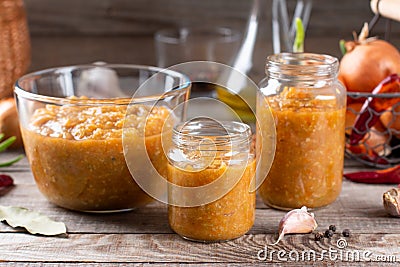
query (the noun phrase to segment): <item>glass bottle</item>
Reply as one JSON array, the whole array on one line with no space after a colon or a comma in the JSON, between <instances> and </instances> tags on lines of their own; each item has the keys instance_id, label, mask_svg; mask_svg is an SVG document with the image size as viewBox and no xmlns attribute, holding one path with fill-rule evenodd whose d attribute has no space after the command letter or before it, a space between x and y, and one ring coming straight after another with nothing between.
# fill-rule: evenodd
<instances>
[{"instance_id":1,"label":"glass bottle","mask_svg":"<svg viewBox=\"0 0 400 267\"><path fill-rule=\"evenodd\" d=\"M253 0L252 5L241 45L236 56L233 60L231 66L241 72L245 74L257 84L264 76L263 68L265 63L264 60L271 50L275 53L284 52L291 52L295 37L295 20L298 16L302 19L305 30L310 17L312 6L312 0L302 0L286 1L276 0L272 1L262 0ZM221 77L229 87L227 88L216 86L216 97L231 107L240 117L245 122L251 124L255 122L256 92L255 86L247 83L245 79L239 79L234 75L230 76L226 74ZM268 35L272 32L272 39Z\"/></svg>"},{"instance_id":2,"label":"glass bottle","mask_svg":"<svg viewBox=\"0 0 400 267\"><path fill-rule=\"evenodd\" d=\"M263 72L264 58L255 52L262 51L261 55L268 55L267 28L266 14L267 4L267 0L253 0L252 5L246 27L241 46L236 56L233 60L231 66L237 70L245 74L257 84L264 76ZM224 73L221 78L228 85L227 89L217 85L216 92L216 97L231 107L239 116L245 122L251 124L255 122L256 91L255 86L248 83L246 79L237 79L236 75L229 73ZM235 91L233 88L240 89Z\"/></svg>"},{"instance_id":3,"label":"glass bottle","mask_svg":"<svg viewBox=\"0 0 400 267\"><path fill-rule=\"evenodd\" d=\"M203 118L197 118L177 126L173 132L173 145L168 154L169 161L168 170L168 180L171 184L168 191L169 206L168 211L170 227L178 234L186 239L204 242L211 242L229 240L242 236L253 226L255 215L255 190L249 190L255 176L255 161L251 146L251 131L248 125L237 122L218 122L214 120Z\"/></svg>"},{"instance_id":4,"label":"glass bottle","mask_svg":"<svg viewBox=\"0 0 400 267\"><path fill-rule=\"evenodd\" d=\"M282 53L267 57L266 72L267 76L260 84L257 103L257 115L261 118L266 108L271 108L276 125L277 137L275 158L270 171L260 188L259 192L263 200L267 205L280 209L291 209L306 206L310 208L315 208L327 205L334 201L338 196L341 190L344 154L345 122L345 110L346 106L345 89L337 80L338 60L332 56L307 53ZM268 101L269 107L265 106L264 98Z\"/></svg>"}]
</instances>

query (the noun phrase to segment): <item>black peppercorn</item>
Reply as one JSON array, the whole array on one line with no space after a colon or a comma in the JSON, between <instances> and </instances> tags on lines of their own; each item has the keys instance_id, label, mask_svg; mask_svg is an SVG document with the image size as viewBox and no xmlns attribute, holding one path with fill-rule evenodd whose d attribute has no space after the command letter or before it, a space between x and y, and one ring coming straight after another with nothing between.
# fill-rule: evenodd
<instances>
[{"instance_id":1,"label":"black peppercorn","mask_svg":"<svg viewBox=\"0 0 400 267\"><path fill-rule=\"evenodd\" d=\"M324 236L327 238L331 238L333 235L333 231L331 230L326 230Z\"/></svg>"},{"instance_id":2,"label":"black peppercorn","mask_svg":"<svg viewBox=\"0 0 400 267\"><path fill-rule=\"evenodd\" d=\"M319 232L315 233L315 234L314 238L315 236L315 241L319 241L323 239L323 234Z\"/></svg>"},{"instance_id":3,"label":"black peppercorn","mask_svg":"<svg viewBox=\"0 0 400 267\"><path fill-rule=\"evenodd\" d=\"M331 232L336 232L336 226L334 225L330 225L329 228L329 230L333 231Z\"/></svg>"},{"instance_id":4,"label":"black peppercorn","mask_svg":"<svg viewBox=\"0 0 400 267\"><path fill-rule=\"evenodd\" d=\"M350 230L348 229L344 229L342 233L343 236L345 237L349 237L350 235Z\"/></svg>"}]
</instances>

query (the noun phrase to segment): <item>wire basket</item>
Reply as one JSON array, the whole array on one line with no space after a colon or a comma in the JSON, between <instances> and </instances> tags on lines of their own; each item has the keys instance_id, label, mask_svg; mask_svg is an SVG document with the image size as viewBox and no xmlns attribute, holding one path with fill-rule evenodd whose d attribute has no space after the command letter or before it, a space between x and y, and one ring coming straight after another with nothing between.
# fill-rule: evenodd
<instances>
[{"instance_id":1,"label":"wire basket","mask_svg":"<svg viewBox=\"0 0 400 267\"><path fill-rule=\"evenodd\" d=\"M347 92L347 96L346 127L346 137L345 152L347 156L356 160L366 165L379 168L385 168L393 166L400 163L400 93L373 94L365 93ZM366 100L371 100L374 98L380 98L385 101L393 100L397 103L382 112L378 112L367 107L369 114L379 116L378 122L369 128L367 124L369 120L365 122L366 130L360 133L354 126L354 122L356 118L360 113L362 107ZM353 130L365 136L355 145L350 145L350 135Z\"/></svg>"}]
</instances>

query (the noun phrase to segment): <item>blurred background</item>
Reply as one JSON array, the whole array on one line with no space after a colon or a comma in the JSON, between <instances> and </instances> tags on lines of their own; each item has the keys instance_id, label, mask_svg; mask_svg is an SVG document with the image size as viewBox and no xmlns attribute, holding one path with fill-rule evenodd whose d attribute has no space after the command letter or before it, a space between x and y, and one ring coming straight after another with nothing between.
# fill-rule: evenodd
<instances>
[{"instance_id":1,"label":"blurred background","mask_svg":"<svg viewBox=\"0 0 400 267\"><path fill-rule=\"evenodd\" d=\"M253 1L240 0L123 0L24 0L31 37L32 54L31 71L54 66L103 61L114 63L124 63L156 65L154 35L157 30L171 27L205 25L230 27L244 33ZM312 11L306 35L305 50L309 52L325 53L340 57L339 39L352 39L352 30L359 32L364 22L369 22L373 16L368 0L335 0L315 0L313 4ZM265 60L266 56L272 53L272 40L271 12L272 0L261 0L260 26L263 33L257 38L257 42L263 42L263 49L256 50L260 59ZM393 22L391 30L391 41L396 47L400 47L400 22ZM383 37L385 22L381 20L374 29L373 34Z\"/></svg>"}]
</instances>

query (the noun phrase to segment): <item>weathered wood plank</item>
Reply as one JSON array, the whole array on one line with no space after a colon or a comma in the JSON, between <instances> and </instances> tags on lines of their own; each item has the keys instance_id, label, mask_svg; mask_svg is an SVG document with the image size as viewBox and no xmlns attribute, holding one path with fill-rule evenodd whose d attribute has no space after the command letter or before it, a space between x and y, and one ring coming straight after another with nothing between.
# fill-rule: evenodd
<instances>
[{"instance_id":1,"label":"weathered wood plank","mask_svg":"<svg viewBox=\"0 0 400 267\"><path fill-rule=\"evenodd\" d=\"M32 62L30 71L65 65L84 64L99 61L103 61L111 63L121 63L151 65L156 65L156 60L153 36L141 37L121 37L111 36L107 37L97 36L84 36L80 37L74 36L32 36ZM341 56L338 44L339 40L345 37L337 34L332 34L331 36L319 37L307 37L305 44L306 51L311 52L329 54L340 58ZM263 73L266 56L272 54L272 43L268 41L263 50L257 50L257 57L258 61L254 63L258 68L260 73ZM400 47L400 35L396 35L399 37L393 39L394 44Z\"/></svg>"},{"instance_id":2,"label":"weathered wood plank","mask_svg":"<svg viewBox=\"0 0 400 267\"><path fill-rule=\"evenodd\" d=\"M334 249L337 257L346 251L355 251L360 254L359 258L348 254L348 261L358 261L363 262L377 259L377 255L394 256L397 263L400 259L400 248L389 244L399 244L398 235L394 234L377 234L372 237L368 234L356 235L346 239L347 245L343 250L338 248L337 244L338 236L318 242L313 241L312 235L294 235L286 237L284 241L275 246L269 246L274 240L273 235L247 235L229 242L207 244L188 242L173 234L89 234L73 234L66 238L50 238L20 234L5 233L0 235L0 247L1 253L0 257L1 261L64 262L115 262L128 263L133 262L178 263L255 263L296 261L296 256L304 252L315 251L316 262L323 264L338 262L340 258L329 258L327 251ZM257 256L258 252L265 249L267 246L267 257L264 261L260 261ZM283 260L278 258L276 253L280 250L284 251ZM362 256L365 251L368 255ZM307 257L303 262L307 263Z\"/></svg>"},{"instance_id":3,"label":"weathered wood plank","mask_svg":"<svg viewBox=\"0 0 400 267\"><path fill-rule=\"evenodd\" d=\"M91 0L83 1L77 0L61 1L41 0L37 1L25 0L31 31L35 34L98 34L102 35L131 34L137 35L150 34L161 28L180 24L212 22L217 23L223 21L227 24L235 23L236 19L243 20L247 15L251 3L248 1L233 1L229 3L229 7L233 11L228 13L225 7L228 2L219 0L215 1L200 1L192 0L188 1L176 0L166 2L162 0L141 0L137 1L121 0L114 1L106 0Z\"/></svg>"},{"instance_id":4,"label":"weathered wood plank","mask_svg":"<svg viewBox=\"0 0 400 267\"><path fill-rule=\"evenodd\" d=\"M120 0L116 1L104 0L91 0L87 1L73 0L25 0L29 17L29 24L32 35L32 61L31 70L35 70L62 65L69 65L99 61L136 64L156 65L153 36L156 30L170 26L197 24L209 24L244 29L247 15L250 7L250 1L229 1L229 9L225 8L228 0L204 1L189 0L191 1L173 0L166 3L162 0L136 1ZM340 39L352 39L351 32L360 28L363 22L370 19L372 15L369 9L369 5L365 0L349 1L344 0L336 1L315 1L309 29L307 33L305 51L330 54L337 57L341 56L338 44ZM260 61L255 63L263 73L265 57L272 53L270 21L270 6L264 12L267 20L263 22L266 26L265 35L260 42L267 43L261 51L257 51L260 55L256 57ZM392 43L400 48L400 23L395 22L393 26ZM380 23L374 34L382 35L384 23ZM268 6L273 1L266 1Z\"/></svg>"},{"instance_id":5,"label":"weathered wood plank","mask_svg":"<svg viewBox=\"0 0 400 267\"><path fill-rule=\"evenodd\" d=\"M111 214L107 215L97 214L86 214L69 211L52 206L46 209L46 206L30 207L30 205L23 206L42 212L55 220L62 221L68 226L68 233L172 233L168 225L167 211L166 207L162 208L148 207L127 213ZM384 212L380 210L374 213L359 214L353 215L353 211L343 212L338 212L333 209L328 209L323 213L316 211L315 215L319 225L318 230L323 231L331 224L335 224L340 231L347 228L356 233L395 233L400 234L400 230L398 226L398 219L387 216ZM268 209L256 210L256 218L254 226L249 233L254 234L276 234L278 230L278 225L280 220L283 216L284 212ZM18 232L22 230L15 230L6 225L0 225L0 232ZM48 205L48 202L43 204Z\"/></svg>"},{"instance_id":6,"label":"weathered wood plank","mask_svg":"<svg viewBox=\"0 0 400 267\"><path fill-rule=\"evenodd\" d=\"M111 266L118 266L122 267L126 266L145 267L172 267L205 266L210 266L210 263L145 263L91 263L85 262L83 266L100 266L104 267ZM46 262L34 263L9 262L7 263L0 263L0 267L15 267L30 266L28 267L50 266L55 267L59 266L63 266L69 267L82 266L82 263L53 263L55 262L50 263ZM212 263L212 266L220 267L224 266L233 267L242 267L265 266L267 263L230 263L226 262L224 263ZM314 266L318 267L321 266L321 262L313 263L308 262L307 264L304 263L300 264L297 262L285 262L283 263L274 263L273 267L274 266L282 266L286 267L297 266ZM374 262L373 266L377 267L390 266L397 266L399 263L378 262ZM350 266L359 267L361 263L357 262L340 262L340 266ZM335 265L333 263L327 266Z\"/></svg>"},{"instance_id":7,"label":"weathered wood plank","mask_svg":"<svg viewBox=\"0 0 400 267\"><path fill-rule=\"evenodd\" d=\"M58 36L53 37L39 36L34 36L32 39L32 58L31 71L52 67L69 65L84 64L99 61L104 61L110 63L120 63L150 65L156 65L154 43L152 36L144 37L138 37L110 36L106 37L98 36L94 37L84 36L80 37Z\"/></svg>"},{"instance_id":8,"label":"weathered wood plank","mask_svg":"<svg viewBox=\"0 0 400 267\"><path fill-rule=\"evenodd\" d=\"M75 212L60 208L48 202L40 193L33 183L33 179L31 173L15 174L13 175L17 184L13 189L0 199L0 205L22 206L39 211L55 219L67 223L69 233L171 233L167 220L167 209L165 204L155 202L147 206L131 212L103 215L105 214L90 214ZM337 225L338 229L348 228L357 233L400 233L400 229L397 224L398 219L389 217L382 208L382 193L391 186L384 185L372 185L356 184L345 180L342 192L338 200L331 205L314 211L321 230L325 229L331 224ZM250 233L255 234L276 233L278 224L285 212L267 208L258 197L255 224ZM16 231L5 225L0 225L0 232L11 232Z\"/></svg>"},{"instance_id":9,"label":"weathered wood plank","mask_svg":"<svg viewBox=\"0 0 400 267\"><path fill-rule=\"evenodd\" d=\"M249 234L237 240L227 243L206 245L184 242L168 228L166 205L155 203L132 212L106 215L102 214L87 214L69 211L50 204L39 192L34 183L32 175L29 171L24 171L10 171L17 184L9 193L0 198L0 205L18 205L41 211L52 218L67 223L69 234L69 239L33 237L4 225L0 225L0 251L4 250L6 254L1 253L0 260L10 261L11 266L17 261L23 265L27 262L38 262L38 266L45 264L70 262L74 265L78 262L98 262L106 265L110 262L120 263L131 262L158 262L162 264L182 262L207 264L212 262L229 263L241 262L255 264L265 264L255 259L257 251L274 240L276 236L278 222L285 212L271 209L263 205L260 199L257 200L256 222ZM323 231L331 224L335 224L340 231L348 227L352 232L352 238L348 240L349 248L372 251L376 255L394 255L400 259L398 248L400 230L398 226L398 219L389 217L382 208L381 195L391 185L366 185L344 181L342 192L338 201L327 207L314 211L319 224L319 230ZM282 244L271 249L283 249L287 251L294 249L301 252L307 249L315 249L317 253L334 245L335 240L325 240L321 243L314 243L312 234L300 236L288 236ZM346 169L360 170L365 167L355 162L346 161ZM0 160L10 155L2 154ZM7 243L7 249L1 248ZM335 235L337 241L340 235ZM61 257L54 257L60 253Z\"/></svg>"},{"instance_id":10,"label":"weathered wood plank","mask_svg":"<svg viewBox=\"0 0 400 267\"><path fill-rule=\"evenodd\" d=\"M179 267L196 266L210 266L210 263L183 263L185 264L177 263L89 263L85 262L84 265L89 267L94 266L100 266L104 267L111 266L118 266L122 267L126 266L145 267L151 266L152 267L174 267L181 266ZM34 263L9 262L7 263L0 263L0 267L15 267L30 266L28 267L50 266L54 267L61 266L65 267L74 266L82 266L82 263L46 263L48 262ZM212 263L212 266L220 267L224 266L233 267L243 267L264 266L267 264L263 263L227 263ZM287 267L296 266L305 266L305 264L301 264L301 265L297 262L286 262L284 263L274 263L274 266L282 266ZM374 262L374 267L387 266L396 266L397 263L380 263ZM359 267L361 263L340 262L340 266L352 266ZM310 263L306 266L321 266L320 263Z\"/></svg>"},{"instance_id":11,"label":"weathered wood plank","mask_svg":"<svg viewBox=\"0 0 400 267\"><path fill-rule=\"evenodd\" d=\"M134 1L124 0L88 0L84 1L76 0L25 0L32 35L45 34L114 35L118 34L133 35L153 34L158 29L170 26L198 24L202 25L206 23L215 25L228 26L239 28L243 28L251 8L251 1L208 0L204 1L188 0L171 0L166 3L164 0L138 0ZM325 0L313 1L313 7L308 34L312 36L324 36L335 33L351 35L351 30L359 30L363 22L371 19L373 14L370 10L369 1L361 0L351 1L341 0L335 1ZM268 24L266 28L270 30L271 20L271 9L272 1L263 0L262 13L264 19L263 23ZM392 29L396 32L400 31L399 25L394 24ZM382 32L384 25L380 23L377 27L378 32Z\"/></svg>"},{"instance_id":12,"label":"weathered wood plank","mask_svg":"<svg viewBox=\"0 0 400 267\"><path fill-rule=\"evenodd\" d=\"M31 71L35 70L63 65L68 65L83 64L98 61L103 61L113 63L124 63L135 64L156 65L154 41L152 36L144 37L120 37L110 36L112 37L86 36L81 37L73 36L56 36L52 37L46 36L33 36L32 41L32 60ZM338 41L340 37L334 38L328 37L323 39L319 38L307 38L305 46L307 51L319 53L327 53L336 56L340 56L340 52L338 46ZM259 67L261 74L263 71L266 57L272 53L272 42L267 42L265 50L256 50L260 53L259 62L254 63Z\"/></svg>"}]
</instances>

